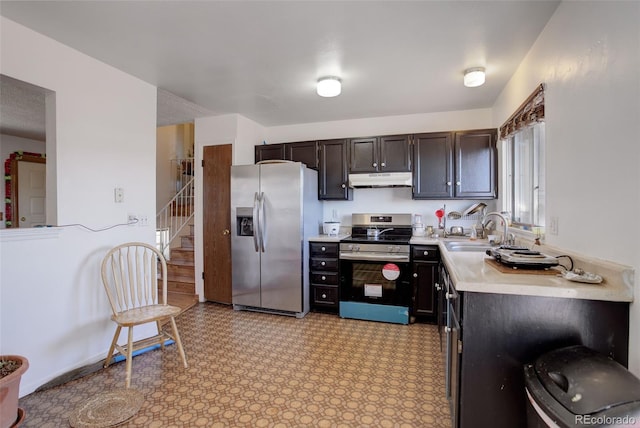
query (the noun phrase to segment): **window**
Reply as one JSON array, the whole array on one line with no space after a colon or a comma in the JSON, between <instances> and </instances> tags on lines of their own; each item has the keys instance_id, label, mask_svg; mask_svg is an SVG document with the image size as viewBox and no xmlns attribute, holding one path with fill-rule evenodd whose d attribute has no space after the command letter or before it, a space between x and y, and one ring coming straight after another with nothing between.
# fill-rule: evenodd
<instances>
[{"instance_id":1,"label":"window","mask_svg":"<svg viewBox=\"0 0 640 428\"><path fill-rule=\"evenodd\" d=\"M533 231L537 234L543 231L545 219L545 138L544 111L544 85L540 84L536 89L500 128L500 138L502 142L502 159L504 181L502 197L504 201L503 209L510 213L512 226Z\"/></svg>"},{"instance_id":2,"label":"window","mask_svg":"<svg viewBox=\"0 0 640 428\"><path fill-rule=\"evenodd\" d=\"M503 143L504 153L503 160L505 165L506 191L504 196L505 202L505 207L511 214L512 225L526 230L532 230L537 227L544 227L545 213L545 184L544 161L544 123L540 122L522 129L507 138Z\"/></svg>"}]
</instances>

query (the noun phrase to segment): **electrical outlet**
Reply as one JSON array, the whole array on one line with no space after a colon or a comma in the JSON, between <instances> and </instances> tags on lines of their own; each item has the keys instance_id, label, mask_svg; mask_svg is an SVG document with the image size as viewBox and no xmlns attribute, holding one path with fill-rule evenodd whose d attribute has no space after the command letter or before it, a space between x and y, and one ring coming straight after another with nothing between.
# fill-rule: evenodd
<instances>
[{"instance_id":1,"label":"electrical outlet","mask_svg":"<svg viewBox=\"0 0 640 428\"><path fill-rule=\"evenodd\" d=\"M148 217L146 216L140 216L139 219L138 225L142 227L147 226L148 226Z\"/></svg>"},{"instance_id":2,"label":"electrical outlet","mask_svg":"<svg viewBox=\"0 0 640 428\"><path fill-rule=\"evenodd\" d=\"M120 203L124 202L124 189L119 187L114 189L114 199L116 203Z\"/></svg>"},{"instance_id":3,"label":"electrical outlet","mask_svg":"<svg viewBox=\"0 0 640 428\"><path fill-rule=\"evenodd\" d=\"M132 214L129 214L127 218L127 224L131 226L137 224L139 221L136 215Z\"/></svg>"},{"instance_id":4,"label":"electrical outlet","mask_svg":"<svg viewBox=\"0 0 640 428\"><path fill-rule=\"evenodd\" d=\"M558 235L559 222L559 218L557 217L550 217L549 232L552 235Z\"/></svg>"}]
</instances>

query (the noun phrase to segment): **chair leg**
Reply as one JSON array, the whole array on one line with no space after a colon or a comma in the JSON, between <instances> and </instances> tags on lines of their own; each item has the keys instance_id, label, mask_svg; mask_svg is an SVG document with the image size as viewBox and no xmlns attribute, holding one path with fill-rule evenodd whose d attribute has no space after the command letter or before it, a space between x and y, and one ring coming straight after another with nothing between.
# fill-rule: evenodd
<instances>
[{"instance_id":1,"label":"chair leg","mask_svg":"<svg viewBox=\"0 0 640 428\"><path fill-rule=\"evenodd\" d=\"M156 321L157 327L158 335L161 335L162 333L162 325L160 321ZM165 345L165 340L163 339L161 339L160 346L162 351L164 351Z\"/></svg>"},{"instance_id":2,"label":"chair leg","mask_svg":"<svg viewBox=\"0 0 640 428\"><path fill-rule=\"evenodd\" d=\"M117 327L112 341L106 358L103 367L106 368L110 365L112 358L113 353L119 336L121 331L121 327L119 324Z\"/></svg>"},{"instance_id":3,"label":"chair leg","mask_svg":"<svg viewBox=\"0 0 640 428\"><path fill-rule=\"evenodd\" d=\"M126 357L126 388L130 388L131 380L131 375L133 351L133 328L131 325L128 329L128 339Z\"/></svg>"},{"instance_id":4,"label":"chair leg","mask_svg":"<svg viewBox=\"0 0 640 428\"><path fill-rule=\"evenodd\" d=\"M188 367L185 354L179 335L177 327L175 321L174 317L170 317L170 320L173 334L175 342L179 350L183 363L184 367L186 368Z\"/></svg>"}]
</instances>

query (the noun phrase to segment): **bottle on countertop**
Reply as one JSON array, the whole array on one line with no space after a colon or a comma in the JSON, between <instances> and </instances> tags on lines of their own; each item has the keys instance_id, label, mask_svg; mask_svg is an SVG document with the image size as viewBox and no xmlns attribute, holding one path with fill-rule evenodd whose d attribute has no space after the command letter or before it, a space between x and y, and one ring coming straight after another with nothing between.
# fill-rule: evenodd
<instances>
[{"instance_id":1,"label":"bottle on countertop","mask_svg":"<svg viewBox=\"0 0 640 428\"><path fill-rule=\"evenodd\" d=\"M475 239L476 241L477 237L476 224L472 225L470 233L470 240L474 241Z\"/></svg>"}]
</instances>

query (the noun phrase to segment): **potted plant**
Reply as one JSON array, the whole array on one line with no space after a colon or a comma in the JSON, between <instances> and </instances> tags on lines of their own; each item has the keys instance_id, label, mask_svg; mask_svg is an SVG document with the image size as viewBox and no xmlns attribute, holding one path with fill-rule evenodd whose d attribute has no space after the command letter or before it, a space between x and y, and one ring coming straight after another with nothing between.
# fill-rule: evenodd
<instances>
[{"instance_id":1,"label":"potted plant","mask_svg":"<svg viewBox=\"0 0 640 428\"><path fill-rule=\"evenodd\" d=\"M5 355L0 357L0 428L8 428L14 425L19 420L18 406L19 388L21 377L25 373L29 366L27 358L16 355Z\"/></svg>"}]
</instances>

